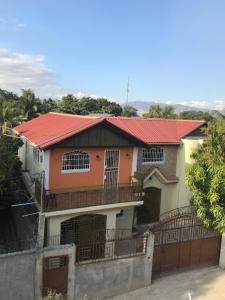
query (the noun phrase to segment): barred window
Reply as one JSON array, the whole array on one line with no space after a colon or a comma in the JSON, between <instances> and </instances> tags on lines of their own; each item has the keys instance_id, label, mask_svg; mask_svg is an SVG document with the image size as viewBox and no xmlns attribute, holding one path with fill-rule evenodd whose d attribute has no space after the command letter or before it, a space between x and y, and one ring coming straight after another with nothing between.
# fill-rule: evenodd
<instances>
[{"instance_id":1,"label":"barred window","mask_svg":"<svg viewBox=\"0 0 225 300\"><path fill-rule=\"evenodd\" d=\"M142 162L145 163L158 162L162 162L164 159L164 149L161 147L153 147L149 148L144 148L142 154Z\"/></svg>"},{"instance_id":2,"label":"barred window","mask_svg":"<svg viewBox=\"0 0 225 300\"><path fill-rule=\"evenodd\" d=\"M62 166L62 171L66 173L67 172L76 172L89 171L90 169L90 161L89 154L85 152L77 151L73 151L75 152L66 153L63 155Z\"/></svg>"},{"instance_id":3,"label":"barred window","mask_svg":"<svg viewBox=\"0 0 225 300\"><path fill-rule=\"evenodd\" d=\"M39 149L37 147L33 147L33 161L34 163L38 163L39 161Z\"/></svg>"}]
</instances>

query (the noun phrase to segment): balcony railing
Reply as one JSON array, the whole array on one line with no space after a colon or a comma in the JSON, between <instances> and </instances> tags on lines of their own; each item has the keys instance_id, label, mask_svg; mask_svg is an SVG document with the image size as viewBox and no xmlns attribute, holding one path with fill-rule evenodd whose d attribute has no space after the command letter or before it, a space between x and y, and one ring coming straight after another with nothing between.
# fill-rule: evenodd
<instances>
[{"instance_id":1,"label":"balcony railing","mask_svg":"<svg viewBox=\"0 0 225 300\"><path fill-rule=\"evenodd\" d=\"M128 184L124 184L110 187L101 186L83 187L74 189L71 191L66 190L56 191L42 191L43 198L41 202L41 190L40 183L36 181L36 198L40 204L40 206L42 201L42 207L43 211L48 212L68 209L81 208L111 204L141 201L142 195L142 187L140 183L136 182Z\"/></svg>"}]
</instances>

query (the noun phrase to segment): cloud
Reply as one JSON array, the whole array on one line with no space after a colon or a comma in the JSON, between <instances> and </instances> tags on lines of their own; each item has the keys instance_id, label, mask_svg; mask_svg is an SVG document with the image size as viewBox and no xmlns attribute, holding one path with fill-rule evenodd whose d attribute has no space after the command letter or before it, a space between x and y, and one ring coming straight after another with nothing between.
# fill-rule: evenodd
<instances>
[{"instance_id":1,"label":"cloud","mask_svg":"<svg viewBox=\"0 0 225 300\"><path fill-rule=\"evenodd\" d=\"M13 52L7 49L0 48L0 88L5 89L10 91L19 92L23 89L27 89L29 88L33 90L40 96L59 96L65 94L67 91L60 85L55 83L55 73L52 69L48 68L45 64L45 57L41 55L25 54Z\"/></svg>"},{"instance_id":2,"label":"cloud","mask_svg":"<svg viewBox=\"0 0 225 300\"><path fill-rule=\"evenodd\" d=\"M22 29L27 27L27 24L25 22L21 22L20 20L10 18L6 18L0 17L0 28L3 30L9 30L18 29Z\"/></svg>"},{"instance_id":3,"label":"cloud","mask_svg":"<svg viewBox=\"0 0 225 300\"><path fill-rule=\"evenodd\" d=\"M176 104L181 104L187 106L195 108L203 109L218 110L224 110L225 108L225 101L223 100L217 100L209 102L205 101L183 101Z\"/></svg>"},{"instance_id":4,"label":"cloud","mask_svg":"<svg viewBox=\"0 0 225 300\"><path fill-rule=\"evenodd\" d=\"M25 23L17 23L16 26L18 28L23 28L27 27L27 24Z\"/></svg>"}]
</instances>

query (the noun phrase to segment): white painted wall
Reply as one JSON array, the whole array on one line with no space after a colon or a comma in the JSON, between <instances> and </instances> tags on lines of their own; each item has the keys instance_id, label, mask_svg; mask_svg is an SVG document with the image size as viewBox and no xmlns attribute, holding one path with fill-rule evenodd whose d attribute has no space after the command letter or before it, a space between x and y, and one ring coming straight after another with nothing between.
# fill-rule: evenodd
<instances>
[{"instance_id":1,"label":"white painted wall","mask_svg":"<svg viewBox=\"0 0 225 300\"><path fill-rule=\"evenodd\" d=\"M33 149L35 146L24 138L23 137L23 142L24 142L23 146L18 150L18 155L22 163L22 170L28 170L31 177L36 177L35 174L41 173L43 170L45 173L45 189L49 189L49 178L50 158L50 150L43 151L39 149L39 157L41 154L42 158L42 162L39 158L39 161L34 161L33 156Z\"/></svg>"},{"instance_id":2,"label":"white painted wall","mask_svg":"<svg viewBox=\"0 0 225 300\"><path fill-rule=\"evenodd\" d=\"M50 151L52 150L45 150L47 151L42 151L43 153L43 159L42 170L44 171L44 175L45 177L44 176L45 189L48 190L49 188L49 176L50 172L49 174L50 166Z\"/></svg>"}]
</instances>

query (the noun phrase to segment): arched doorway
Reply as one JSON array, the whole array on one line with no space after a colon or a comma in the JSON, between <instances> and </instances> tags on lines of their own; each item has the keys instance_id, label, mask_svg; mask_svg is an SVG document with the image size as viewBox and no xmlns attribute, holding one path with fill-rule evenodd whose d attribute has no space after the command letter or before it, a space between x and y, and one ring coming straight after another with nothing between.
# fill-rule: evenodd
<instances>
[{"instance_id":1,"label":"arched doorway","mask_svg":"<svg viewBox=\"0 0 225 300\"><path fill-rule=\"evenodd\" d=\"M76 260L80 261L99 258L104 257L105 247L106 225L106 219L107 219L106 215L91 214L87 215L83 215L71 218L61 223L61 244L75 243L76 247Z\"/></svg>"},{"instance_id":2,"label":"arched doorway","mask_svg":"<svg viewBox=\"0 0 225 300\"><path fill-rule=\"evenodd\" d=\"M88 242L102 240L103 236L105 236L106 226L106 215L90 214L86 215L83 215L71 218L61 223L61 244L75 243L76 244L86 243Z\"/></svg>"},{"instance_id":3,"label":"arched doorway","mask_svg":"<svg viewBox=\"0 0 225 300\"><path fill-rule=\"evenodd\" d=\"M143 205L138 207L137 208L137 224L145 224L158 221L159 219L160 214L161 196L161 189L159 189L155 187L144 188Z\"/></svg>"}]
</instances>

